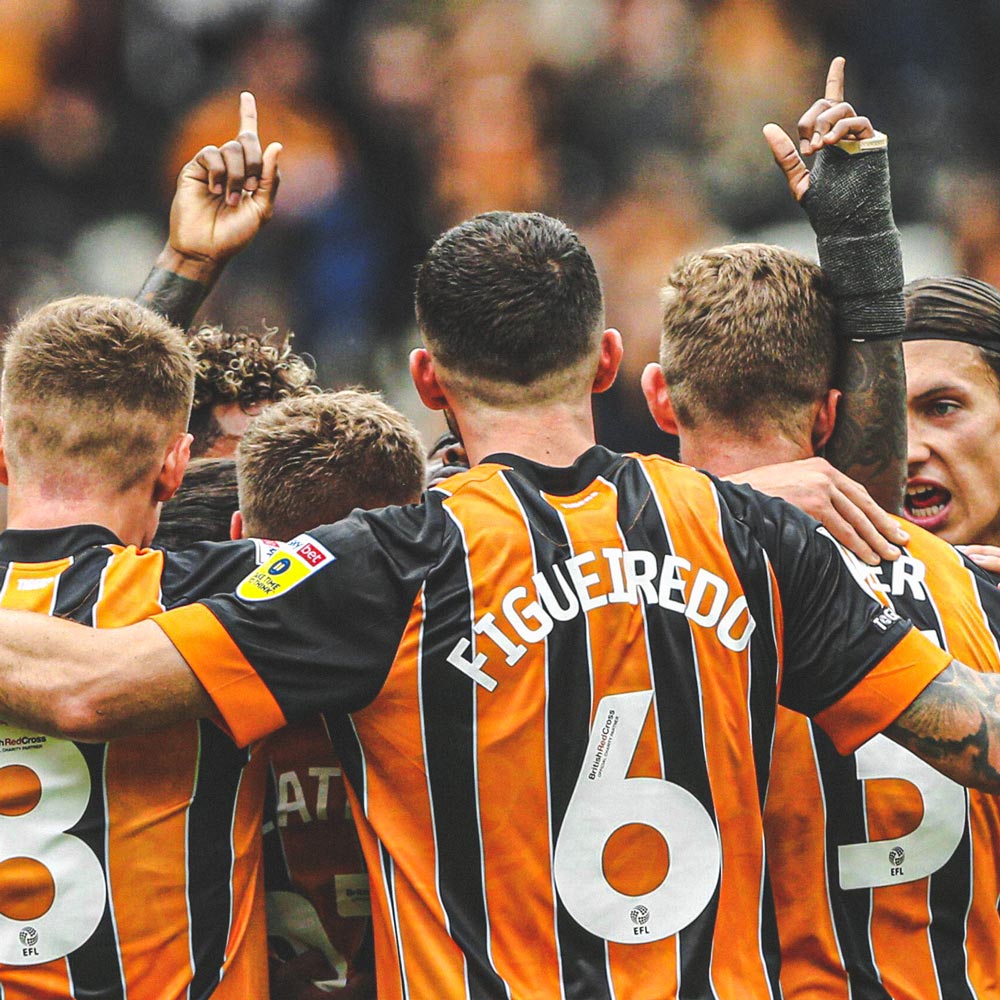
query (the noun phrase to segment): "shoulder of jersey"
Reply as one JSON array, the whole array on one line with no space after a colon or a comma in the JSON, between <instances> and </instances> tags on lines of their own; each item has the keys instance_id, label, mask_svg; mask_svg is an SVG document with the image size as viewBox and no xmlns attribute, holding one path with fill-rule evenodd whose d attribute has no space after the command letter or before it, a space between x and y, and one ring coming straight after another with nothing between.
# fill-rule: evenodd
<instances>
[{"instance_id":1,"label":"shoulder of jersey","mask_svg":"<svg viewBox=\"0 0 1000 1000\"><path fill-rule=\"evenodd\" d=\"M498 463L483 463L463 472L457 473L446 480L429 488L427 492L452 496L464 488L485 482L499 473L508 470L510 466Z\"/></svg>"}]
</instances>

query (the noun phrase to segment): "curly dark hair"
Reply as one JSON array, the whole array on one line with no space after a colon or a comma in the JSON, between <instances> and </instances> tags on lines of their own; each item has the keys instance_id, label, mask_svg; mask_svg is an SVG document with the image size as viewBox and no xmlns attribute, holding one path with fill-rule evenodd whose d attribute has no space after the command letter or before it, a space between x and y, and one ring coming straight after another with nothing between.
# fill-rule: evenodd
<instances>
[{"instance_id":1,"label":"curly dark hair","mask_svg":"<svg viewBox=\"0 0 1000 1000\"><path fill-rule=\"evenodd\" d=\"M310 359L291 350L292 333L266 328L260 335L243 329L230 333L219 326L205 325L187 334L196 359L195 393L189 429L195 438L191 455L202 456L209 450L221 432L212 412L214 405L236 402L245 409L261 403L271 403L320 389L314 385L315 369Z\"/></svg>"}]
</instances>

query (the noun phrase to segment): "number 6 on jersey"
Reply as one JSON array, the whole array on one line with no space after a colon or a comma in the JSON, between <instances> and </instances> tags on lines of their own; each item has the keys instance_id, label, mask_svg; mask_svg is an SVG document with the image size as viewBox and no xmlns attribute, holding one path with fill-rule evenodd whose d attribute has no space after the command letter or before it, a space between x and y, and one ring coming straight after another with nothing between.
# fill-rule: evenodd
<instances>
[{"instance_id":1,"label":"number 6 on jersey","mask_svg":"<svg viewBox=\"0 0 1000 1000\"><path fill-rule=\"evenodd\" d=\"M626 778L652 699L652 690L604 696L598 706L583 767L578 777L554 851L554 881L566 909L581 926L600 937L617 943L634 944L662 939L680 931L696 919L710 902L719 878L721 858L718 836L711 817L697 799L683 787L661 779L644 777ZM654 890L638 895L626 895L613 887L604 875L604 848L615 831L629 824L642 824L658 831L668 846L670 862L666 877Z\"/></svg>"}]
</instances>

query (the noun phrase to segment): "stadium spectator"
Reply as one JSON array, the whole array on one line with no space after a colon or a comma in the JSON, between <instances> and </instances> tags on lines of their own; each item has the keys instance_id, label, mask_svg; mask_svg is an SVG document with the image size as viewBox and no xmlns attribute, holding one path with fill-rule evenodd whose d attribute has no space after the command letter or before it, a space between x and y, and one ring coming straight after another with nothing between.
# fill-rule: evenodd
<instances>
[{"instance_id":1,"label":"stadium spectator","mask_svg":"<svg viewBox=\"0 0 1000 1000\"><path fill-rule=\"evenodd\" d=\"M794 508L659 459L620 456L593 446L590 396L611 384L620 355L620 337L603 327L600 287L589 255L567 227L545 216L499 213L478 217L442 235L417 276L417 314L428 346L411 355L412 375L425 405L451 410L474 467L427 493L424 505L356 513L279 551L229 595L165 614L115 635L12 611L0 614L0 697L7 717L96 736L216 711L242 742L320 708L351 719L335 730L372 879L380 995L500 996L560 992L641 997L718 991L770 998L778 990L776 969L760 950L768 929L761 815L780 659L782 703L820 717L841 750L852 750L882 729L960 780L997 788L983 764L1000 727L986 678L953 661L861 589L834 545ZM139 657L154 698L135 688L133 658ZM940 750L968 740L982 747L975 757Z\"/></svg>"}]
</instances>

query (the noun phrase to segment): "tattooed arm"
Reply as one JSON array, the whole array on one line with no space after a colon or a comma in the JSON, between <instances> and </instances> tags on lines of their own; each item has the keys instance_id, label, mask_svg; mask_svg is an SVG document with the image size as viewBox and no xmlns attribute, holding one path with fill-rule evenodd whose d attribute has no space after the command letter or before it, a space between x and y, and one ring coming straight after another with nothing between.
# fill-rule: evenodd
<instances>
[{"instance_id":1,"label":"tattooed arm","mask_svg":"<svg viewBox=\"0 0 1000 1000\"><path fill-rule=\"evenodd\" d=\"M955 660L934 679L883 733L949 777L961 784L995 794L1000 794L1000 675L978 673Z\"/></svg>"},{"instance_id":2,"label":"tattooed arm","mask_svg":"<svg viewBox=\"0 0 1000 1000\"><path fill-rule=\"evenodd\" d=\"M834 385L842 391L833 434L824 451L831 464L859 482L886 511L900 512L906 473L906 431L905 380L900 339L904 324L902 259L898 234L892 216L886 138L875 132L869 119L859 115L844 99L844 60L837 56L830 65L824 96L810 107L798 122L799 150L779 126L767 124L763 132L795 198L802 204L816 233L818 253L835 304L839 355ZM819 154L811 172L806 167L801 155Z\"/></svg>"},{"instance_id":3,"label":"tattooed arm","mask_svg":"<svg viewBox=\"0 0 1000 1000\"><path fill-rule=\"evenodd\" d=\"M180 172L170 214L170 232L168 240L136 299L182 328L187 328L230 257L245 249L272 214L278 185L277 161L281 146L273 142L262 153L257 131L257 114L254 96L245 92L240 97L239 135L222 146L204 146Z\"/></svg>"},{"instance_id":4,"label":"tattooed arm","mask_svg":"<svg viewBox=\"0 0 1000 1000\"><path fill-rule=\"evenodd\" d=\"M864 341L840 340L836 384L842 390L834 431L825 448L825 456L831 464L862 484L883 509L897 514L901 509L906 470L907 441L905 379L901 341L895 338Z\"/></svg>"}]
</instances>

